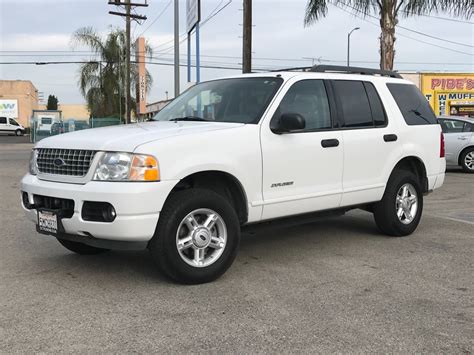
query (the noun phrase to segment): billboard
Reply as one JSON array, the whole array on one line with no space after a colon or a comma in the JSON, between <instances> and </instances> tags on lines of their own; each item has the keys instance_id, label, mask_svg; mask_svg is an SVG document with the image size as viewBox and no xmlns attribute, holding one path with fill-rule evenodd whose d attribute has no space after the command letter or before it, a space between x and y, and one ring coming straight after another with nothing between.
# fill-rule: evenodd
<instances>
[{"instance_id":1,"label":"billboard","mask_svg":"<svg viewBox=\"0 0 474 355\"><path fill-rule=\"evenodd\" d=\"M200 20L200 0L187 0L186 3L186 14L187 32L188 34L193 30L195 26Z\"/></svg>"},{"instance_id":2,"label":"billboard","mask_svg":"<svg viewBox=\"0 0 474 355\"><path fill-rule=\"evenodd\" d=\"M18 118L18 100L14 99L0 99L0 117Z\"/></svg>"},{"instance_id":3,"label":"billboard","mask_svg":"<svg viewBox=\"0 0 474 355\"><path fill-rule=\"evenodd\" d=\"M443 116L456 115L465 116L472 115L472 106L474 106L474 73L423 73L421 76L421 90L430 104L437 116Z\"/></svg>"}]
</instances>

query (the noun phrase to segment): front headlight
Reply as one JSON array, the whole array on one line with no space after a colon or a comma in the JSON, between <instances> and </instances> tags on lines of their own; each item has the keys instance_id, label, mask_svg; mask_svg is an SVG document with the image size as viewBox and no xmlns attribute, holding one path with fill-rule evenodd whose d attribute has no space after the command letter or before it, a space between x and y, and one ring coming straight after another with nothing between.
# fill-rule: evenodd
<instances>
[{"instance_id":1,"label":"front headlight","mask_svg":"<svg viewBox=\"0 0 474 355\"><path fill-rule=\"evenodd\" d=\"M160 177L157 159L148 155L143 155L117 152L115 153L105 153L100 160L93 177L94 180L103 181L159 181Z\"/></svg>"},{"instance_id":2,"label":"front headlight","mask_svg":"<svg viewBox=\"0 0 474 355\"><path fill-rule=\"evenodd\" d=\"M38 174L38 170L37 161L38 151L35 149L34 148L31 152L30 156L29 167L29 173L32 175L36 175Z\"/></svg>"}]
</instances>

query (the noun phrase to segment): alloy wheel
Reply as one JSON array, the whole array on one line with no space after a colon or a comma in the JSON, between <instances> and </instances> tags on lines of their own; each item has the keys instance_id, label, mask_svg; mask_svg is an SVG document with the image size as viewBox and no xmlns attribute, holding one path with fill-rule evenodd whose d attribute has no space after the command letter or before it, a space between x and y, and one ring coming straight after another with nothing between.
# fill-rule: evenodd
<instances>
[{"instance_id":1,"label":"alloy wheel","mask_svg":"<svg viewBox=\"0 0 474 355\"><path fill-rule=\"evenodd\" d=\"M412 184L406 183L400 187L397 193L396 202L396 213L399 220L401 222L404 224L409 224L415 219L418 208L418 198L416 190Z\"/></svg>"},{"instance_id":2,"label":"alloy wheel","mask_svg":"<svg viewBox=\"0 0 474 355\"><path fill-rule=\"evenodd\" d=\"M227 228L225 223L221 216L215 211L208 209L197 209L188 214L180 223L176 235L176 246L180 256L188 265L200 268L206 267L217 261L224 251L227 241Z\"/></svg>"},{"instance_id":3,"label":"alloy wheel","mask_svg":"<svg viewBox=\"0 0 474 355\"><path fill-rule=\"evenodd\" d=\"M474 170L474 151L472 151L465 155L464 162L466 167L471 170Z\"/></svg>"}]
</instances>

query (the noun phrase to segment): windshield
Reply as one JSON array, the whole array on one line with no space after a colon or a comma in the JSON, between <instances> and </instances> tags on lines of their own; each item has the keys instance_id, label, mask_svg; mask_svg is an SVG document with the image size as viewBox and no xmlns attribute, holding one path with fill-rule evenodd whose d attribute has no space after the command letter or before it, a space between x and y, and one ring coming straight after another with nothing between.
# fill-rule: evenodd
<instances>
[{"instance_id":1,"label":"windshield","mask_svg":"<svg viewBox=\"0 0 474 355\"><path fill-rule=\"evenodd\" d=\"M19 126L19 125L15 120L11 118L10 120L10 124L14 125L15 126Z\"/></svg>"},{"instance_id":2,"label":"windshield","mask_svg":"<svg viewBox=\"0 0 474 355\"><path fill-rule=\"evenodd\" d=\"M208 121L242 123L258 123L261 116L283 81L281 78L271 77L250 77L246 78L225 79L212 81L199 84L191 88L178 97L156 114L153 120L161 121L178 120Z\"/></svg>"}]
</instances>

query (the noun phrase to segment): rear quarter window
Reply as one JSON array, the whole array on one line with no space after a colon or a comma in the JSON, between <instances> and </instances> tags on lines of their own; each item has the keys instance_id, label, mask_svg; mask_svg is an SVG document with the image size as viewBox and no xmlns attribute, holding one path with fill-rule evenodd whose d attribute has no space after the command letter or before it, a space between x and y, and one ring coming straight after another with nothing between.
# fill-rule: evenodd
<instances>
[{"instance_id":1,"label":"rear quarter window","mask_svg":"<svg viewBox=\"0 0 474 355\"><path fill-rule=\"evenodd\" d=\"M387 86L398 106L405 120L408 125L418 125L437 124L436 117L428 102L416 86L409 84L404 84L388 83Z\"/></svg>"}]
</instances>

